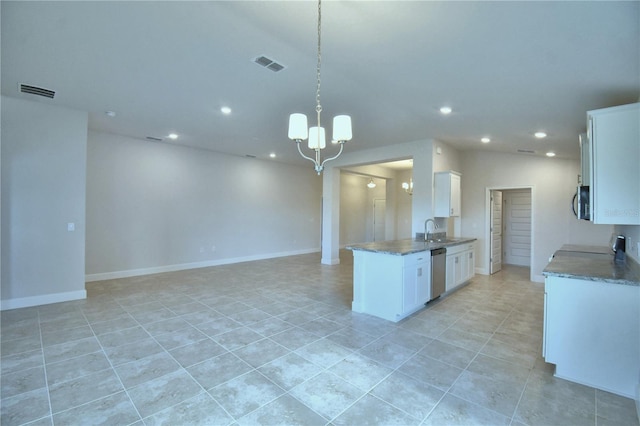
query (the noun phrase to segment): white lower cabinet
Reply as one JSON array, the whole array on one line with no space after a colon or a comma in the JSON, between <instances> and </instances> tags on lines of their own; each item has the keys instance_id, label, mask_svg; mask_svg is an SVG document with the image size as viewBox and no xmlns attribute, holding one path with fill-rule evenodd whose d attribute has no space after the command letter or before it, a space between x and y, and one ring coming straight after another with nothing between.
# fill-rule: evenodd
<instances>
[{"instance_id":1,"label":"white lower cabinet","mask_svg":"<svg viewBox=\"0 0 640 426\"><path fill-rule=\"evenodd\" d=\"M421 309L430 298L431 256L430 251L420 252L403 256L373 252L354 250L354 291L352 307L353 311L365 313L396 322Z\"/></svg>"},{"instance_id":2,"label":"white lower cabinet","mask_svg":"<svg viewBox=\"0 0 640 426\"><path fill-rule=\"evenodd\" d=\"M474 244L472 243L459 244L461 245L447 247L446 266L446 281L445 290L450 291L471 279L475 274L475 263Z\"/></svg>"},{"instance_id":3,"label":"white lower cabinet","mask_svg":"<svg viewBox=\"0 0 640 426\"><path fill-rule=\"evenodd\" d=\"M628 285L552 276L545 278L545 296L542 352L546 362L556 365L554 376L631 398L635 398L640 374L640 286Z\"/></svg>"}]
</instances>

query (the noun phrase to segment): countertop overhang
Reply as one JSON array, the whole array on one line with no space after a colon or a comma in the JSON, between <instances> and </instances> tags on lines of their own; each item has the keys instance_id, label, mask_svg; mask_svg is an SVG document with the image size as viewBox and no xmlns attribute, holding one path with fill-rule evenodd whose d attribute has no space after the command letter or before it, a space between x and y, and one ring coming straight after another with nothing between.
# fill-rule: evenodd
<instances>
[{"instance_id":1,"label":"countertop overhang","mask_svg":"<svg viewBox=\"0 0 640 426\"><path fill-rule=\"evenodd\" d=\"M378 253L402 256L420 252L429 251L436 249L459 245L472 242L476 240L475 238L447 238L446 240L440 241L427 242L422 240L408 239L385 241L357 244L345 246L349 250L374 252Z\"/></svg>"},{"instance_id":2,"label":"countertop overhang","mask_svg":"<svg viewBox=\"0 0 640 426\"><path fill-rule=\"evenodd\" d=\"M543 271L543 275L604 282L627 285L640 286L640 266L628 256L624 262L615 262L611 249L607 247L594 246L564 245L556 252L548 265Z\"/></svg>"}]
</instances>

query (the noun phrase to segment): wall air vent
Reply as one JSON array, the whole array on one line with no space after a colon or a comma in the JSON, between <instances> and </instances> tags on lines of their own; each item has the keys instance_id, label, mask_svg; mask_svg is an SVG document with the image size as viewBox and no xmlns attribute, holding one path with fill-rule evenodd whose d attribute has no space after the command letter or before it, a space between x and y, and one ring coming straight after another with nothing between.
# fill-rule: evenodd
<instances>
[{"instance_id":1,"label":"wall air vent","mask_svg":"<svg viewBox=\"0 0 640 426\"><path fill-rule=\"evenodd\" d=\"M517 151L518 153L535 154L535 151L534 150L518 149Z\"/></svg>"},{"instance_id":2,"label":"wall air vent","mask_svg":"<svg viewBox=\"0 0 640 426\"><path fill-rule=\"evenodd\" d=\"M286 68L285 67L285 66L265 56L259 56L255 58L254 57L253 62L261 66L271 70L275 72L278 72Z\"/></svg>"},{"instance_id":3,"label":"wall air vent","mask_svg":"<svg viewBox=\"0 0 640 426\"><path fill-rule=\"evenodd\" d=\"M163 141L163 139L161 138L154 137L150 136L146 136L146 139L149 140L159 142Z\"/></svg>"},{"instance_id":4,"label":"wall air vent","mask_svg":"<svg viewBox=\"0 0 640 426\"><path fill-rule=\"evenodd\" d=\"M50 90L35 86L19 83L19 92L27 94L35 95L51 99L53 99L55 95L55 91Z\"/></svg>"}]
</instances>

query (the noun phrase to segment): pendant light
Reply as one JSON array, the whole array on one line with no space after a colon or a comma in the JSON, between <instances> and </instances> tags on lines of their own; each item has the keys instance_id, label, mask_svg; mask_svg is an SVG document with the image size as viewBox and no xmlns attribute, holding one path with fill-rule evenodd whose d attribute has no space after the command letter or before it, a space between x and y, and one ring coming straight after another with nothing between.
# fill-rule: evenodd
<instances>
[{"instance_id":1,"label":"pendant light","mask_svg":"<svg viewBox=\"0 0 640 426\"><path fill-rule=\"evenodd\" d=\"M288 138L296 142L300 155L304 158L313 162L317 174L320 175L326 162L333 160L339 157L343 151L344 143L352 139L351 117L347 115L339 115L333 118L333 132L332 143L341 145L338 154L332 157L321 160L321 150L326 147L325 129L321 125L321 115L322 107L320 101L321 69L321 0L318 0L318 18L317 33L318 37L317 50L317 71L316 105L317 125L308 129L307 119L306 115L299 113L290 114L289 123ZM315 152L315 159L304 154L300 146L301 142L308 139L308 148Z\"/></svg>"}]
</instances>

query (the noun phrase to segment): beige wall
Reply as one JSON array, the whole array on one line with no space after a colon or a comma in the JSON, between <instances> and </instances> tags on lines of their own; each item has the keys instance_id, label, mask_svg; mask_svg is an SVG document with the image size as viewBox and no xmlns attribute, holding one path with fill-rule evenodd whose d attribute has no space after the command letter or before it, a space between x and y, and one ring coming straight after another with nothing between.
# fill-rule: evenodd
<instances>
[{"instance_id":1,"label":"beige wall","mask_svg":"<svg viewBox=\"0 0 640 426\"><path fill-rule=\"evenodd\" d=\"M487 241L487 188L497 189L504 188L532 187L532 252L531 275L533 280L542 281L542 271L547 264L550 256L564 244L606 245L613 229L611 225L597 225L584 221L578 221L571 212L570 203L574 192L578 165L577 161L493 152L467 151L461 153L462 179L462 236L477 238L476 249L476 267L479 272L487 273L489 260Z\"/></svg>"},{"instance_id":2,"label":"beige wall","mask_svg":"<svg viewBox=\"0 0 640 426\"><path fill-rule=\"evenodd\" d=\"M84 287L85 249L85 180L86 167L87 113L30 101L2 96L2 103L2 275L2 310L84 298L86 294ZM76 229L70 233L67 229L68 223L73 223Z\"/></svg>"}]
</instances>

